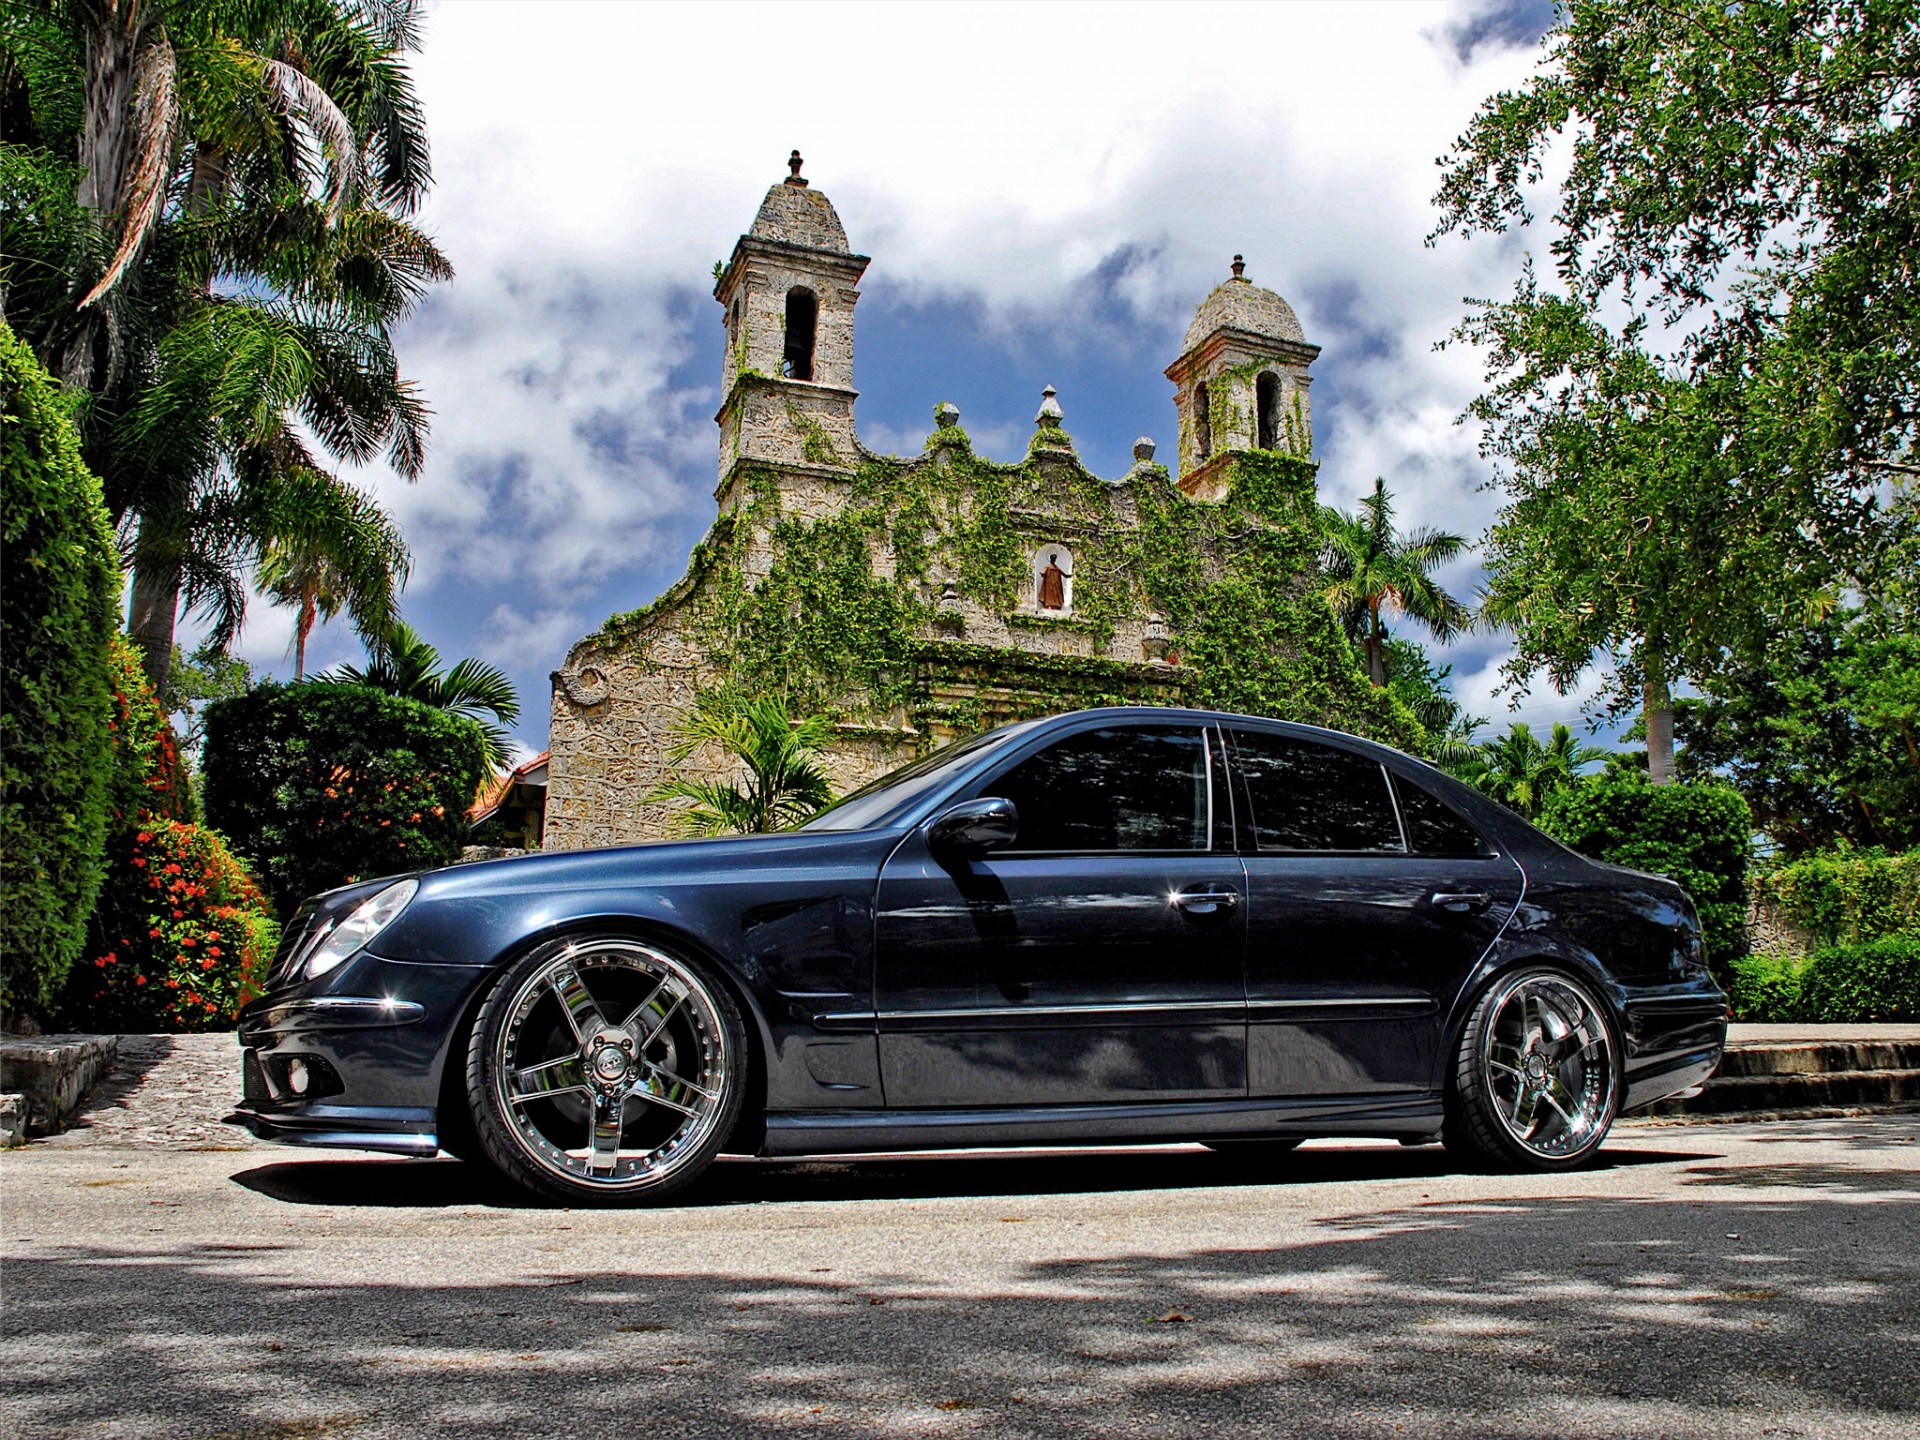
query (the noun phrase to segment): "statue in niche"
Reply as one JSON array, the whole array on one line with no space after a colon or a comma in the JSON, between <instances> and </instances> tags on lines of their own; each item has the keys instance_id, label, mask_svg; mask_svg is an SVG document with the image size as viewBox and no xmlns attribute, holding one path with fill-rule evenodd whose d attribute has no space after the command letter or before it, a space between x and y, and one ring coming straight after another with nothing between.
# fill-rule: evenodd
<instances>
[{"instance_id":1,"label":"statue in niche","mask_svg":"<svg viewBox=\"0 0 1920 1440\"><path fill-rule=\"evenodd\" d=\"M1048 564L1038 578L1038 608L1048 611L1060 611L1065 609L1065 573L1058 565L1058 553L1051 553L1048 558Z\"/></svg>"}]
</instances>

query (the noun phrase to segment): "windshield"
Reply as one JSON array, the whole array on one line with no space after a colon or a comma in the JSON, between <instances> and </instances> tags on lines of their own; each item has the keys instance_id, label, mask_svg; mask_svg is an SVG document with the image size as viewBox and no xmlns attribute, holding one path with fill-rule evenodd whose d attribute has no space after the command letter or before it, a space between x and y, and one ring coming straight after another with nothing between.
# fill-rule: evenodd
<instances>
[{"instance_id":1,"label":"windshield","mask_svg":"<svg viewBox=\"0 0 1920 1440\"><path fill-rule=\"evenodd\" d=\"M847 831L874 828L898 816L924 795L938 788L958 766L1016 738L1038 722L1026 721L998 728L941 749L889 772L848 794L798 828L804 831Z\"/></svg>"}]
</instances>

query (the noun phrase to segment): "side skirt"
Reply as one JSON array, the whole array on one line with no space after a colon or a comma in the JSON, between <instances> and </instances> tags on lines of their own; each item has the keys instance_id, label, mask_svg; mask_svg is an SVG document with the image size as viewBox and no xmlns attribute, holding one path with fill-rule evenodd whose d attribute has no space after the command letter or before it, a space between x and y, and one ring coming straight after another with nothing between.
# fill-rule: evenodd
<instances>
[{"instance_id":1,"label":"side skirt","mask_svg":"<svg viewBox=\"0 0 1920 1440\"><path fill-rule=\"evenodd\" d=\"M1392 1138L1433 1135L1445 1118L1442 1096L1429 1092L1404 1092L1396 1094L1222 1101L945 1110L806 1111L768 1114L763 1155L776 1156L989 1146L1142 1143L1266 1137L1315 1137Z\"/></svg>"}]
</instances>

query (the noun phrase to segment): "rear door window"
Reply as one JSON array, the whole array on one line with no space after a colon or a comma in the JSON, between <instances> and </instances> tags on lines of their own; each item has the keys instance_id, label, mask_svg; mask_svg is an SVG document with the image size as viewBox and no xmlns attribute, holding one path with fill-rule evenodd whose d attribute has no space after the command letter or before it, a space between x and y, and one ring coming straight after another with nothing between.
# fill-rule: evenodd
<instances>
[{"instance_id":1,"label":"rear door window","mask_svg":"<svg viewBox=\"0 0 1920 1440\"><path fill-rule=\"evenodd\" d=\"M1493 852L1465 820L1447 804L1404 777L1395 777L1394 786L1409 848L1415 854L1448 857L1488 856Z\"/></svg>"},{"instance_id":2,"label":"rear door window","mask_svg":"<svg viewBox=\"0 0 1920 1440\"><path fill-rule=\"evenodd\" d=\"M1386 772L1379 763L1360 754L1286 736L1236 728L1232 733L1234 760L1242 776L1258 850L1264 851L1405 853Z\"/></svg>"}]
</instances>

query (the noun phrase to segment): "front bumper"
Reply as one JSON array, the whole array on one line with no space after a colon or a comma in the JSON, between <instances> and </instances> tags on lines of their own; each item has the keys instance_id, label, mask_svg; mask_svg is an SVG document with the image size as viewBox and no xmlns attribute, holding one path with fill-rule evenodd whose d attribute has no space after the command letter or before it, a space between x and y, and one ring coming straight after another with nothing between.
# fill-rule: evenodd
<instances>
[{"instance_id":1,"label":"front bumper","mask_svg":"<svg viewBox=\"0 0 1920 1440\"><path fill-rule=\"evenodd\" d=\"M248 1005L240 1017L239 1041L243 1050L243 1097L231 1120L263 1139L298 1145L363 1149L428 1158L439 1151L438 1107L449 1047L469 999L487 972L475 967L402 964L362 953L318 981L286 986Z\"/></svg>"}]
</instances>

